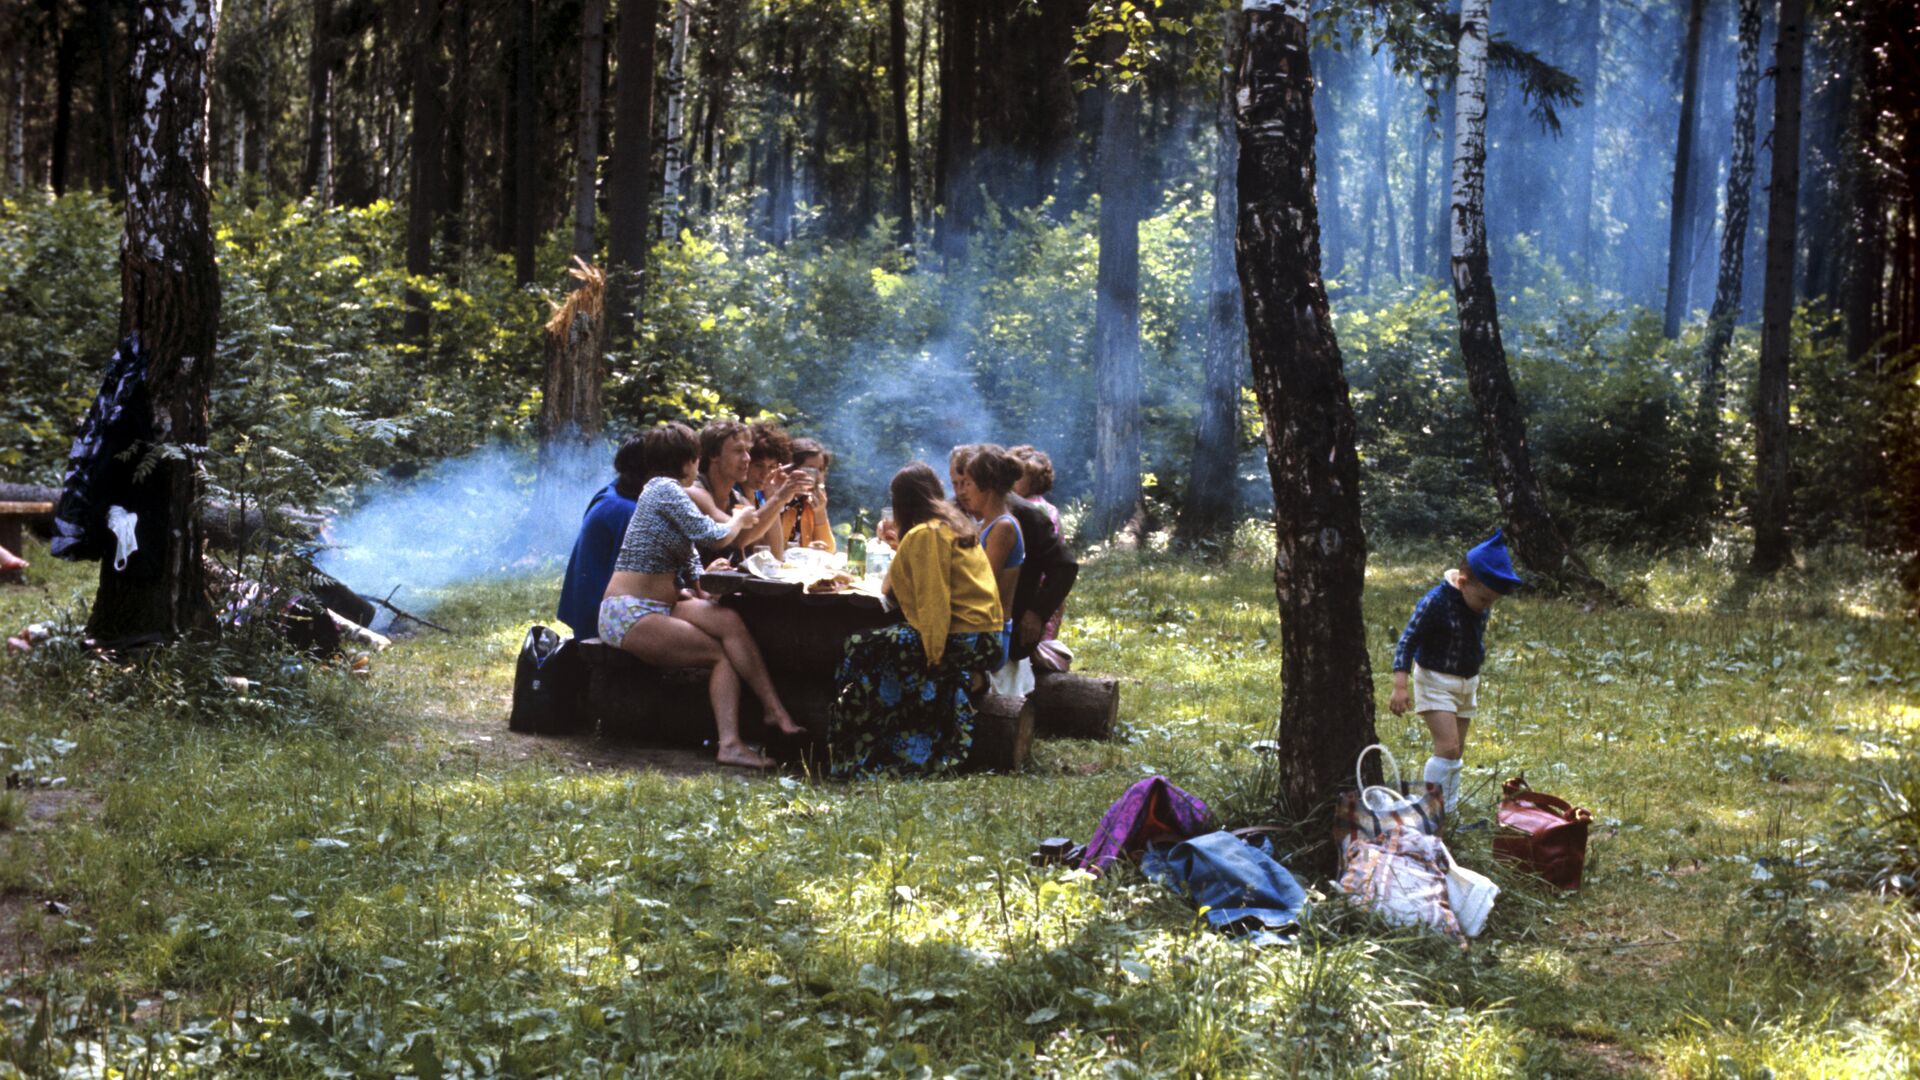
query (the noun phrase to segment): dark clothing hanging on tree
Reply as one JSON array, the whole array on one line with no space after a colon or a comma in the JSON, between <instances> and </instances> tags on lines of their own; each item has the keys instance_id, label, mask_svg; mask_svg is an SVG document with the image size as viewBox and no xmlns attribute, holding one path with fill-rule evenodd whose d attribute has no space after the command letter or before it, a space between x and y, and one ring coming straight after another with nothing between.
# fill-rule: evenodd
<instances>
[{"instance_id":1,"label":"dark clothing hanging on tree","mask_svg":"<svg viewBox=\"0 0 1920 1080\"><path fill-rule=\"evenodd\" d=\"M116 540L107 523L109 509L117 505L138 516L136 534L138 545L124 572L147 580L161 573L168 515L167 490L161 470L153 470L144 482L134 479L142 456L155 439L147 380L148 355L137 334L126 337L110 359L101 390L84 417L69 452L62 494L56 507L51 554L72 561L97 561L113 557Z\"/></svg>"}]
</instances>

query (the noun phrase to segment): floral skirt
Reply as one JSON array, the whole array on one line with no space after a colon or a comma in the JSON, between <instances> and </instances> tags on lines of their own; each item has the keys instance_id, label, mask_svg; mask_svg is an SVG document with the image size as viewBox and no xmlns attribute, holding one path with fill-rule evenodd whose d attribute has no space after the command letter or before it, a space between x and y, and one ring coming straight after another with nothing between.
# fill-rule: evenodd
<instances>
[{"instance_id":1,"label":"floral skirt","mask_svg":"<svg viewBox=\"0 0 1920 1080\"><path fill-rule=\"evenodd\" d=\"M967 690L975 673L988 674L1001 662L1002 646L1000 633L950 634L940 663L929 668L919 634L907 623L852 635L835 678L839 689L830 713L827 735L831 776L847 778L883 772L935 772L960 764L971 746L975 710Z\"/></svg>"}]
</instances>

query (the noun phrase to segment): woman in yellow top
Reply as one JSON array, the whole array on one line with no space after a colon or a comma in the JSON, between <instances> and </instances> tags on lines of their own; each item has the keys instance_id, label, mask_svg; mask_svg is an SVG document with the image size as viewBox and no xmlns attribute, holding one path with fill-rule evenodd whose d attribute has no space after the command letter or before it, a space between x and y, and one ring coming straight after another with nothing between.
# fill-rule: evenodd
<instances>
[{"instance_id":1,"label":"woman in yellow top","mask_svg":"<svg viewBox=\"0 0 1920 1080\"><path fill-rule=\"evenodd\" d=\"M972 682L1000 665L1003 618L993 574L970 519L944 497L938 477L928 465L916 462L899 471L891 482L891 501L901 537L885 586L907 621L850 637L836 679L839 689L829 716L830 773L848 778L882 771L933 772L961 763L971 746L974 709L969 693Z\"/></svg>"}]
</instances>

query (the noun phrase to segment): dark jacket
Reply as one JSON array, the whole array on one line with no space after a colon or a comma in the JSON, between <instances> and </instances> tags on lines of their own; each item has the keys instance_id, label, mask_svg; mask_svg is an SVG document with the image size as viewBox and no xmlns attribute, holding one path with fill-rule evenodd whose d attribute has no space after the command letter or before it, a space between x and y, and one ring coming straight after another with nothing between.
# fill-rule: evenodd
<instances>
[{"instance_id":1,"label":"dark jacket","mask_svg":"<svg viewBox=\"0 0 1920 1080\"><path fill-rule=\"evenodd\" d=\"M122 341L109 362L100 391L86 413L70 449L61 497L56 508L50 552L61 559L96 562L114 555L116 539L106 525L109 508L118 505L137 515L136 538L139 546L123 572L136 578L151 581L163 572L168 530L169 500L165 470L155 469L143 480L134 480L138 465L155 438L146 374L149 356L135 334Z\"/></svg>"},{"instance_id":2,"label":"dark jacket","mask_svg":"<svg viewBox=\"0 0 1920 1080\"><path fill-rule=\"evenodd\" d=\"M1009 618L1016 622L1026 613L1033 612L1046 619L1061 607L1075 583L1079 567L1074 555L1054 532L1052 521L1043 507L1010 493L1006 497L1007 508L1020 527L1025 547L1025 560L1020 568ZM1017 659L1031 654L1030 648L1013 655Z\"/></svg>"},{"instance_id":3,"label":"dark jacket","mask_svg":"<svg viewBox=\"0 0 1920 1080\"><path fill-rule=\"evenodd\" d=\"M572 629L575 637L583 639L597 636L599 607L613 572L617 555L634 512L635 500L621 495L615 483L611 483L591 498L567 567L557 613L560 620Z\"/></svg>"}]
</instances>

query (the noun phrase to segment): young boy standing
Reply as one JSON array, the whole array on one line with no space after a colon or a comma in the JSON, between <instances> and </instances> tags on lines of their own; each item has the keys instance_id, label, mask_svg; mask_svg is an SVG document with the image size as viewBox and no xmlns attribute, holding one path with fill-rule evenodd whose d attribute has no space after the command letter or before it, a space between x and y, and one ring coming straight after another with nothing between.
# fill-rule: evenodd
<instances>
[{"instance_id":1,"label":"young boy standing","mask_svg":"<svg viewBox=\"0 0 1920 1080\"><path fill-rule=\"evenodd\" d=\"M1492 605L1501 597L1523 584L1514 572L1500 529L1492 537L1469 550L1459 568L1447 570L1443 580L1419 600L1397 644L1393 659L1393 691L1388 708L1402 716L1410 706L1422 716L1432 735L1433 751L1424 768L1424 780L1441 786L1449 814L1457 807L1462 759L1468 729L1475 711L1480 669L1485 659L1484 635Z\"/></svg>"}]
</instances>

